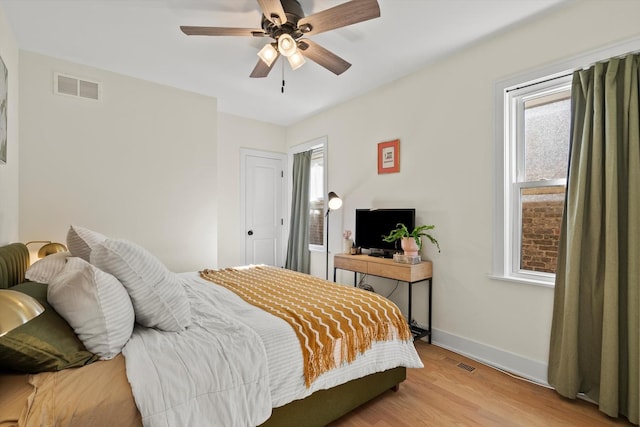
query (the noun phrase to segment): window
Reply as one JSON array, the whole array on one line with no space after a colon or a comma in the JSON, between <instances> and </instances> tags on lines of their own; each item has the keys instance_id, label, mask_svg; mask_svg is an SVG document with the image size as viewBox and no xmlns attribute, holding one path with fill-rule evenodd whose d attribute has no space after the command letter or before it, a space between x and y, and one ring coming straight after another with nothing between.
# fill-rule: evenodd
<instances>
[{"instance_id":1,"label":"window","mask_svg":"<svg viewBox=\"0 0 640 427\"><path fill-rule=\"evenodd\" d=\"M492 278L553 287L555 279L558 240L565 192L569 149L571 72L607 58L625 55L640 49L640 38L636 37L576 56L496 82L494 94L495 118L495 177Z\"/></svg>"},{"instance_id":2,"label":"window","mask_svg":"<svg viewBox=\"0 0 640 427\"><path fill-rule=\"evenodd\" d=\"M324 186L324 145L313 149L310 168L309 211L309 242L311 247L316 246L322 247L324 242L324 217L323 215L325 203L325 196L326 192Z\"/></svg>"},{"instance_id":3,"label":"window","mask_svg":"<svg viewBox=\"0 0 640 427\"><path fill-rule=\"evenodd\" d=\"M503 276L511 279L553 285L557 263L557 254L566 185L570 135L570 103L571 75L504 89L504 186L504 217L503 226L504 246L503 257L504 265Z\"/></svg>"},{"instance_id":4,"label":"window","mask_svg":"<svg viewBox=\"0 0 640 427\"><path fill-rule=\"evenodd\" d=\"M324 251L324 239L325 231L324 227L327 191L326 188L326 173L327 141L327 137L322 137L294 146L289 152L290 156L296 153L312 151L310 168L309 199L309 250ZM293 165L293 160L291 157L290 164Z\"/></svg>"}]
</instances>

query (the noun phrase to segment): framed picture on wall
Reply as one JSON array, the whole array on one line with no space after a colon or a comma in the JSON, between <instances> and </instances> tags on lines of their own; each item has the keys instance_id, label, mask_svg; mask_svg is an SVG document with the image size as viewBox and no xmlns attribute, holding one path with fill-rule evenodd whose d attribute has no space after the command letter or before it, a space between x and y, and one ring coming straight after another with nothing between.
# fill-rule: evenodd
<instances>
[{"instance_id":1,"label":"framed picture on wall","mask_svg":"<svg viewBox=\"0 0 640 427\"><path fill-rule=\"evenodd\" d=\"M397 139L392 141L382 142L378 144L378 174L391 173L395 173L400 171L400 162L399 164L400 156L399 147L400 141Z\"/></svg>"},{"instance_id":2,"label":"framed picture on wall","mask_svg":"<svg viewBox=\"0 0 640 427\"><path fill-rule=\"evenodd\" d=\"M7 120L8 98L8 71L1 57L0 58L0 164L6 164L7 158Z\"/></svg>"}]
</instances>

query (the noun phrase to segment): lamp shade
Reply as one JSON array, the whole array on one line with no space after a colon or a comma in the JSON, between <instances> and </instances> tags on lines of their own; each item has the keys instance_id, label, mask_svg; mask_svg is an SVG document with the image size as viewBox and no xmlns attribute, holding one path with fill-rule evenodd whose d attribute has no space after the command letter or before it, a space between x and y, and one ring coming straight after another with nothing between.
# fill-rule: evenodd
<instances>
[{"instance_id":1,"label":"lamp shade","mask_svg":"<svg viewBox=\"0 0 640 427\"><path fill-rule=\"evenodd\" d=\"M32 297L21 292L3 289L0 292L0 336L4 335L10 331L26 323L44 312L44 309L40 303Z\"/></svg>"},{"instance_id":2,"label":"lamp shade","mask_svg":"<svg viewBox=\"0 0 640 427\"><path fill-rule=\"evenodd\" d=\"M301 67L306 61L302 54L301 55L300 51L296 51L295 53L291 55L287 58L292 70L295 70Z\"/></svg>"},{"instance_id":3,"label":"lamp shade","mask_svg":"<svg viewBox=\"0 0 640 427\"><path fill-rule=\"evenodd\" d=\"M30 241L24 244L27 246L31 244L45 244L40 247L37 254L38 258L43 258L50 255L60 252L65 252L68 250L66 246L60 243L48 241Z\"/></svg>"},{"instance_id":4,"label":"lamp shade","mask_svg":"<svg viewBox=\"0 0 640 427\"><path fill-rule=\"evenodd\" d=\"M61 252L67 252L67 247L60 243L52 242L47 244L46 244L39 249L38 254L38 258L43 258L50 255Z\"/></svg>"},{"instance_id":5,"label":"lamp shade","mask_svg":"<svg viewBox=\"0 0 640 427\"><path fill-rule=\"evenodd\" d=\"M342 205L342 199L334 192L330 192L328 195L328 206L329 210L335 210L339 209Z\"/></svg>"},{"instance_id":6,"label":"lamp shade","mask_svg":"<svg viewBox=\"0 0 640 427\"><path fill-rule=\"evenodd\" d=\"M282 34L278 39L278 49L281 54L287 57L294 54L297 50L296 41L288 34Z\"/></svg>"},{"instance_id":7,"label":"lamp shade","mask_svg":"<svg viewBox=\"0 0 640 427\"><path fill-rule=\"evenodd\" d=\"M264 46L257 54L260 58L266 65L270 67L275 60L276 60L278 56L278 52L274 46L274 44L269 43Z\"/></svg>"}]
</instances>

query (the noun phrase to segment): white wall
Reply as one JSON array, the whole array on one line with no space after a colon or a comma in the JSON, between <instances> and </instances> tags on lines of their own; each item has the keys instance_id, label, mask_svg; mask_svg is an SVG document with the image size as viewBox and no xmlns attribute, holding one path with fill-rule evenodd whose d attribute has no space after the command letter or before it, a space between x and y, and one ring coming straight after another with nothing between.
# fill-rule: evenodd
<instances>
[{"instance_id":1,"label":"white wall","mask_svg":"<svg viewBox=\"0 0 640 427\"><path fill-rule=\"evenodd\" d=\"M218 131L219 139L217 176L220 184L217 192L220 203L219 208L219 220L220 226L218 244L218 268L235 266L244 264L244 230L242 229L240 208L241 204L240 195L240 149L244 148L281 153L286 153L286 131L284 127L224 113L219 113L219 126Z\"/></svg>"},{"instance_id":2,"label":"white wall","mask_svg":"<svg viewBox=\"0 0 640 427\"><path fill-rule=\"evenodd\" d=\"M20 240L49 240L64 241L69 224L85 226L110 236L129 239L148 249L176 272L217 266L218 197L217 192L217 103L216 99L21 50L20 55ZM53 72L59 72L102 83L103 99L99 102L53 94Z\"/></svg>"},{"instance_id":3,"label":"white wall","mask_svg":"<svg viewBox=\"0 0 640 427\"><path fill-rule=\"evenodd\" d=\"M8 96L7 129L8 134L7 149L7 164L0 164L0 245L17 241L19 236L18 195L19 163L19 101L19 51L11 29L3 10L0 7L0 55L8 71Z\"/></svg>"},{"instance_id":4,"label":"white wall","mask_svg":"<svg viewBox=\"0 0 640 427\"><path fill-rule=\"evenodd\" d=\"M419 223L436 224L435 234L443 249L439 255L429 244L423 257L434 261L434 338L443 344L543 381L546 374L553 295L553 289L488 279L491 267L494 152L493 123L493 92L496 81L640 34L637 19L640 14L640 2L620 1L581 1L572 3L537 20L533 20L429 65L419 72L290 127L286 133L289 146L323 135L329 135L329 189L344 197L341 211L331 212L331 251L339 251L342 229L354 229L354 209L372 207L416 207ZM377 175L377 143L396 138L401 140L400 174ZM426 323L426 294L416 286L413 314L419 323ZM406 285L401 285L390 297L406 310ZM387 295L396 283L372 279L378 292ZM338 279L351 284L352 274L344 273ZM324 265L324 257L314 255L312 263Z\"/></svg>"}]
</instances>

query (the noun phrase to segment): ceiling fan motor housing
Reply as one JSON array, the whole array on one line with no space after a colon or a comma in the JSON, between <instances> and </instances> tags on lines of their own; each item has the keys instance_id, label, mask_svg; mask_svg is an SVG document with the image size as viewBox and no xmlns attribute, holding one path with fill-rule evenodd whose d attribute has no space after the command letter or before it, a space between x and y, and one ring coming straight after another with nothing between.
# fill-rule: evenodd
<instances>
[{"instance_id":1,"label":"ceiling fan motor housing","mask_svg":"<svg viewBox=\"0 0 640 427\"><path fill-rule=\"evenodd\" d=\"M310 31L311 28L298 28L298 21L305 16L300 3L296 0L281 0L281 3L286 15L287 22L281 25L278 25L270 20L269 18L263 15L261 25L266 34L275 39L276 39L283 34L288 34L296 40L304 35L304 33Z\"/></svg>"}]
</instances>

